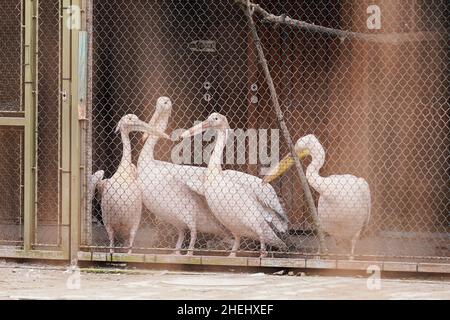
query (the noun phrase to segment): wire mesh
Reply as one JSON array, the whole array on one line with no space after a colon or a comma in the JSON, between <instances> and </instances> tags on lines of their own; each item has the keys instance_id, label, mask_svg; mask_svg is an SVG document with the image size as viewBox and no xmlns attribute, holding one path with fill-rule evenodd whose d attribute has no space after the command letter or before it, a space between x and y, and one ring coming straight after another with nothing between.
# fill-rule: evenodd
<instances>
[{"instance_id":1,"label":"wire mesh","mask_svg":"<svg viewBox=\"0 0 450 320\"><path fill-rule=\"evenodd\" d=\"M29 236L35 249L47 249L58 246L60 242L59 183L59 49L59 27L60 13L58 0L39 2L38 48L38 73L37 144L36 156L37 160L36 169L32 171L37 173L36 196L35 233ZM2 156L0 165L2 184L2 203L0 211L1 230L0 235L1 240L20 245L23 237L23 205L23 157L24 139L22 130L6 127L1 130ZM24 117L20 111L24 110L21 99L22 91L21 71L22 67L22 1L9 1L0 8L1 47L0 54L0 71L2 75L0 82L0 108L1 116L11 116Z\"/></svg>"},{"instance_id":2,"label":"wire mesh","mask_svg":"<svg viewBox=\"0 0 450 320\"><path fill-rule=\"evenodd\" d=\"M318 247L317 235L295 170L290 170L270 185L263 185L259 179L289 151L278 129L277 120L244 13L233 1L113 1L93 1L93 77L92 136L85 143L93 149L93 171L105 170L88 179L97 186L97 196L93 204L92 230L84 244L84 248L128 250L134 236L133 251L161 251L169 253L195 248L195 253L238 250L238 254L256 254L265 242L269 254L280 255L316 254ZM373 1L345 0L297 1L259 1L267 11L327 27L376 35L380 41L338 38L334 36L270 23L254 16L290 133L295 141L307 136L296 145L312 154L303 162L318 207L320 223L327 234L327 246L331 254L348 257L351 249L351 240L358 236L354 256L402 258L449 258L450 232L448 170L448 8L444 0ZM174 137L215 112L220 113L209 118L208 125L216 129L194 138L176 142L151 136L144 142L137 131L143 128L131 114ZM369 6L378 5L382 15L380 30L368 30ZM225 155L210 156L214 148L226 137ZM348 175L365 178L371 190L361 181ZM235 238L241 238L239 247L232 248ZM218 170L218 159L222 159L222 171Z\"/></svg>"},{"instance_id":3,"label":"wire mesh","mask_svg":"<svg viewBox=\"0 0 450 320\"><path fill-rule=\"evenodd\" d=\"M0 73L2 76L0 80L0 112L21 111L21 105L20 101L21 93L20 86L21 66L21 5L22 1L16 0L14 1L9 1L1 6L0 11L0 30L3 30L0 34L1 49L0 52Z\"/></svg>"},{"instance_id":4,"label":"wire mesh","mask_svg":"<svg viewBox=\"0 0 450 320\"><path fill-rule=\"evenodd\" d=\"M22 147L23 137L23 130L6 128L0 128L0 147L2 151L0 155L0 190L1 195L0 200L0 245L18 247L22 246L23 236L23 214L22 210L23 198L23 174L22 170L23 164L23 151Z\"/></svg>"},{"instance_id":5,"label":"wire mesh","mask_svg":"<svg viewBox=\"0 0 450 320\"><path fill-rule=\"evenodd\" d=\"M23 239L22 186L23 182L22 167L23 153L21 145L23 141L23 130L7 127L0 127L0 146L1 150L0 161L0 245L6 246L21 247ZM1 76L0 83L0 112L3 116L9 113L21 111L21 22L21 0L17 1L9 1L0 7L0 72Z\"/></svg>"},{"instance_id":6,"label":"wire mesh","mask_svg":"<svg viewBox=\"0 0 450 320\"><path fill-rule=\"evenodd\" d=\"M37 225L35 241L35 246L54 246L60 244L60 236L59 227L60 223L59 200L59 162L60 150L59 146L60 130L59 87L60 58L60 31L60 5L59 0L39 1L39 40L38 90L39 94L38 98L37 161L37 206L36 217Z\"/></svg>"}]
</instances>

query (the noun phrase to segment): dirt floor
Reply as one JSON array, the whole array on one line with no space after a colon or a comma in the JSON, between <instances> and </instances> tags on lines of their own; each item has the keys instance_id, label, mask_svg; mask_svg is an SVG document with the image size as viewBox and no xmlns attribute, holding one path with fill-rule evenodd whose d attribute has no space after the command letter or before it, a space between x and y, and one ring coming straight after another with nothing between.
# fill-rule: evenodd
<instances>
[{"instance_id":1,"label":"dirt floor","mask_svg":"<svg viewBox=\"0 0 450 320\"><path fill-rule=\"evenodd\" d=\"M35 299L186 299L194 300L201 299L326 299L450 299L450 278L428 277L403 279L397 278L370 278L364 276L344 277L316 275L308 275L298 272L282 275L258 273L187 272L158 270L158 271L141 270L130 268L122 269L100 268L68 269L64 266L30 265L11 263L0 260L0 300Z\"/></svg>"}]
</instances>

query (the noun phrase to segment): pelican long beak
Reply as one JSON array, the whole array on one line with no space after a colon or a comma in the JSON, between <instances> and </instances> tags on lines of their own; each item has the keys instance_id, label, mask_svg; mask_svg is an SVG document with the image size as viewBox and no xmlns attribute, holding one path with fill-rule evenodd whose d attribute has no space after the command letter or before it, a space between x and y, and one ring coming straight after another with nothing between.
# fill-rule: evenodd
<instances>
[{"instance_id":1,"label":"pelican long beak","mask_svg":"<svg viewBox=\"0 0 450 320\"><path fill-rule=\"evenodd\" d=\"M171 110L170 108L169 108L165 110L155 111L155 112L149 124L152 125L159 125L165 116L170 116ZM142 136L141 141L141 142L145 144L145 143L148 139L150 135L149 133L146 133Z\"/></svg>"},{"instance_id":2,"label":"pelican long beak","mask_svg":"<svg viewBox=\"0 0 450 320\"><path fill-rule=\"evenodd\" d=\"M170 139L170 137L165 133L161 131L152 125L140 120L136 120L131 126L130 124L130 129L131 131L135 131L144 132L145 134L152 135L166 139Z\"/></svg>"},{"instance_id":3,"label":"pelican long beak","mask_svg":"<svg viewBox=\"0 0 450 320\"><path fill-rule=\"evenodd\" d=\"M212 127L210 122L207 120L187 130L181 134L180 138L182 139L194 136L202 133L208 129Z\"/></svg>"},{"instance_id":4,"label":"pelican long beak","mask_svg":"<svg viewBox=\"0 0 450 320\"><path fill-rule=\"evenodd\" d=\"M264 183L269 183L275 180L279 177L285 174L295 163L294 158L289 154L283 158L278 164L271 168L266 176L263 180ZM298 153L299 158L303 160L304 159L310 155L310 151L308 150L302 150L304 151Z\"/></svg>"}]
</instances>

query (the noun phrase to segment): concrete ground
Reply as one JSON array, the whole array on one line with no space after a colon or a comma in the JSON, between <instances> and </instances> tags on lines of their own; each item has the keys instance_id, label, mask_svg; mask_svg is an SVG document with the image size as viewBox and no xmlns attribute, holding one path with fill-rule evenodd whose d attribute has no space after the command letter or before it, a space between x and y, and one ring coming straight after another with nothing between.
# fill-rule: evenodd
<instances>
[{"instance_id":1,"label":"concrete ground","mask_svg":"<svg viewBox=\"0 0 450 320\"><path fill-rule=\"evenodd\" d=\"M160 270L154 271L131 269L82 269L81 272L60 267L41 265L29 265L0 262L0 300L35 299L185 299L193 300L203 299L287 299L291 300L314 299L450 299L450 278L439 278L401 279L370 278L363 276L348 277L313 275L307 275L298 272L282 275L255 273L246 274L242 273L202 272L177 272Z\"/></svg>"}]
</instances>

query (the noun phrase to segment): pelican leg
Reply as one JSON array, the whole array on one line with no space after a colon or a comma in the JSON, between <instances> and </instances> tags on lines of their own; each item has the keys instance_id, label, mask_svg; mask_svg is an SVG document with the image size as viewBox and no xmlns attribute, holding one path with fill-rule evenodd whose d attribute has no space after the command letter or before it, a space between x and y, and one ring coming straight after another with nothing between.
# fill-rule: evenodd
<instances>
[{"instance_id":1,"label":"pelican leg","mask_svg":"<svg viewBox=\"0 0 450 320\"><path fill-rule=\"evenodd\" d=\"M361 230L352 238L351 243L351 251L349 259L352 260L354 260L354 253L356 244L359 239L361 232Z\"/></svg>"},{"instance_id":2,"label":"pelican leg","mask_svg":"<svg viewBox=\"0 0 450 320\"><path fill-rule=\"evenodd\" d=\"M196 240L197 240L197 231L196 227L192 228L191 227L190 234L190 243L188 249L187 256L192 256L194 252Z\"/></svg>"},{"instance_id":3,"label":"pelican leg","mask_svg":"<svg viewBox=\"0 0 450 320\"><path fill-rule=\"evenodd\" d=\"M129 242L129 247L128 254L131 254L137 232L137 228L133 228L130 233Z\"/></svg>"},{"instance_id":4,"label":"pelican leg","mask_svg":"<svg viewBox=\"0 0 450 320\"><path fill-rule=\"evenodd\" d=\"M181 250L182 246L185 236L185 230L183 229L179 229L178 232L178 238L175 249L176 250L175 253L177 255L181 255Z\"/></svg>"},{"instance_id":5,"label":"pelican leg","mask_svg":"<svg viewBox=\"0 0 450 320\"><path fill-rule=\"evenodd\" d=\"M114 231L111 227L105 226L108 236L109 240L110 252L111 254L114 253Z\"/></svg>"},{"instance_id":6,"label":"pelican leg","mask_svg":"<svg viewBox=\"0 0 450 320\"><path fill-rule=\"evenodd\" d=\"M236 257L236 254L240 246L240 236L238 236L234 235L234 243L232 248L232 252L230 253L229 257Z\"/></svg>"},{"instance_id":7,"label":"pelican leg","mask_svg":"<svg viewBox=\"0 0 450 320\"><path fill-rule=\"evenodd\" d=\"M266 245L265 241L263 237L261 237L260 240L260 247L261 247L260 249L261 253L260 257L263 258L267 257L268 255L268 253L266 249Z\"/></svg>"}]
</instances>

